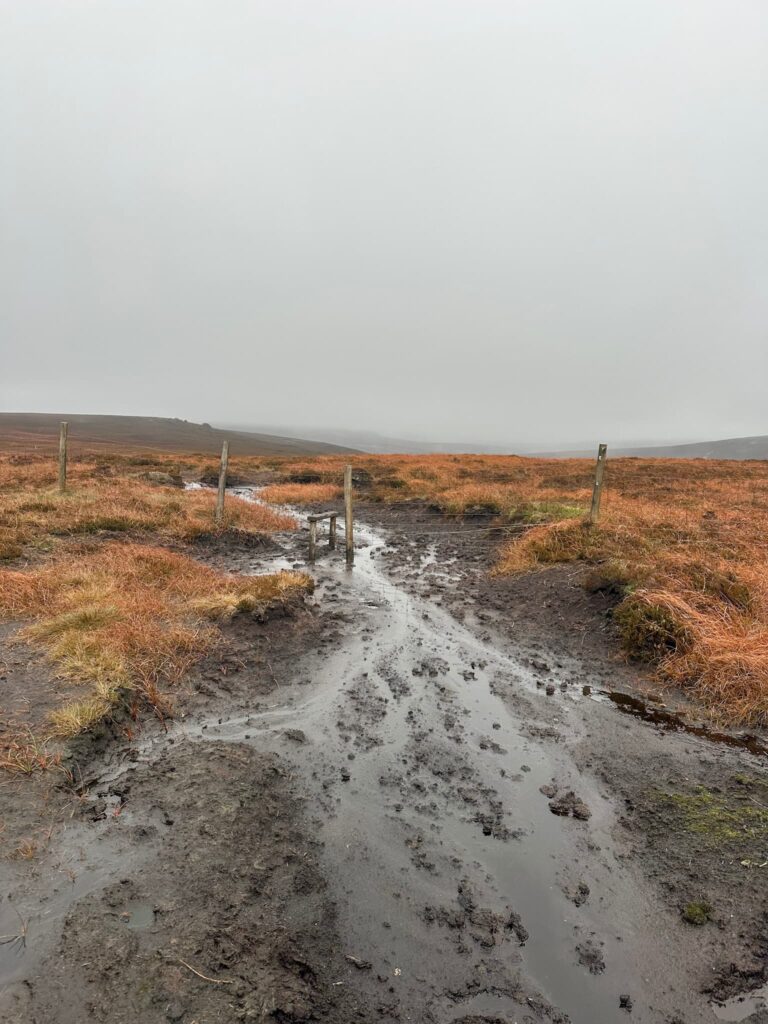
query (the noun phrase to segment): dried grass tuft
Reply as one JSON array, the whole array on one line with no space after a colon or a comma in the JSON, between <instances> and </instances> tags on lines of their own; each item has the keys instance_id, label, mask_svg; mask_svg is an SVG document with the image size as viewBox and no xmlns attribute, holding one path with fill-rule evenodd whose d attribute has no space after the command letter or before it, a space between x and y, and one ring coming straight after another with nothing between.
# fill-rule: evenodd
<instances>
[{"instance_id":1,"label":"dried grass tuft","mask_svg":"<svg viewBox=\"0 0 768 1024\"><path fill-rule=\"evenodd\" d=\"M20 635L23 641L43 647L60 674L87 687L84 696L52 714L52 727L57 735L70 735L88 728L107 715L125 690L137 690L156 710L167 711L167 694L189 668L218 642L219 633L212 621L243 612L262 615L312 589L311 578L295 571L258 576L225 574L165 548L109 541L85 555L77 552L62 553L39 567L22 571L0 570L0 615L8 619L32 619Z\"/></svg>"}]
</instances>

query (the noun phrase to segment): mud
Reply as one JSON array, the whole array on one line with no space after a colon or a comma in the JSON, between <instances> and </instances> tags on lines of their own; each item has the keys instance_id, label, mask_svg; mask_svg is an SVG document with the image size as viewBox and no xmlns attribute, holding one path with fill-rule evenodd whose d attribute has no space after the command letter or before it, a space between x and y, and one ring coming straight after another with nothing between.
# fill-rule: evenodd
<instances>
[{"instance_id":1,"label":"mud","mask_svg":"<svg viewBox=\"0 0 768 1024\"><path fill-rule=\"evenodd\" d=\"M765 761L757 747L711 742L709 736L620 711L599 693L647 694L653 682L620 659L612 633L609 598L585 593L573 568L510 581L487 576L499 534L482 521L450 522L427 509L361 507L355 568L324 550L313 571L319 585L308 609L268 623L235 619L223 648L191 675L169 728L149 722L139 736L105 732L77 751L77 775L85 783L71 790L52 787L50 840L36 857L1 864L0 932L17 938L0 947L2 1018L14 1021L273 1021L566 1022L679 1022L764 1019L766 971L765 883L768 837L760 811L768 793ZM252 572L303 561L306 536L266 547L200 545L198 558ZM697 899L713 907L711 922L697 929L684 922L681 908ZM0 794L7 819L22 813L16 787Z\"/></svg>"}]
</instances>

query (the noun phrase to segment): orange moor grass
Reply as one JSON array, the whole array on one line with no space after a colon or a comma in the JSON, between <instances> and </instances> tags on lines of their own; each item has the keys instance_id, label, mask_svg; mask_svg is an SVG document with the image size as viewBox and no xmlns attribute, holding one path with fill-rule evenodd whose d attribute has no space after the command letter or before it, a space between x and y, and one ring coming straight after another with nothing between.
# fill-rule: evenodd
<instances>
[{"instance_id":1,"label":"orange moor grass","mask_svg":"<svg viewBox=\"0 0 768 1024\"><path fill-rule=\"evenodd\" d=\"M293 518L261 504L246 501L231 495L227 496L223 521L217 528L213 522L215 494L207 489L185 491L171 487L158 486L132 477L102 479L82 479L74 481L63 496L51 488L42 489L29 482L0 490L0 559L17 558L28 546L49 546L52 538L104 533L153 533L164 537L190 540L218 530L235 529L256 533L295 529L297 524Z\"/></svg>"},{"instance_id":2,"label":"orange moor grass","mask_svg":"<svg viewBox=\"0 0 768 1024\"><path fill-rule=\"evenodd\" d=\"M259 496L266 502L279 505L310 504L335 501L343 496L343 487L334 484L320 483L296 484L287 483L270 485L261 489Z\"/></svg>"},{"instance_id":3,"label":"orange moor grass","mask_svg":"<svg viewBox=\"0 0 768 1024\"><path fill-rule=\"evenodd\" d=\"M65 552L36 569L0 571L0 615L7 619L28 621L19 638L44 648L60 674L83 685L84 696L52 713L52 732L65 737L86 729L109 714L124 690L138 690L156 710L167 708L167 687L172 687L193 664L216 644L220 637L216 622L244 611L260 616L312 589L311 578L291 571L259 576L225 574L178 553L154 546L108 542L95 549Z\"/></svg>"},{"instance_id":4,"label":"orange moor grass","mask_svg":"<svg viewBox=\"0 0 768 1024\"><path fill-rule=\"evenodd\" d=\"M563 562L581 561L587 564L583 582L588 589L614 592L620 600L613 614L628 653L654 661L660 678L688 688L720 720L746 724L768 724L768 512L764 495L758 499L752 488L700 484L696 495L687 488L683 466L678 494L665 500L612 494L598 525L592 528L582 519L538 525L503 548L497 572L515 573Z\"/></svg>"}]
</instances>

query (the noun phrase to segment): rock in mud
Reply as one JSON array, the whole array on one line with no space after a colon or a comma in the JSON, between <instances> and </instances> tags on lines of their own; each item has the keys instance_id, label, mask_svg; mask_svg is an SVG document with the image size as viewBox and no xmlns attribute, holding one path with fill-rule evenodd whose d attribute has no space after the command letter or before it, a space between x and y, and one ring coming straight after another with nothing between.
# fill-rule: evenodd
<instances>
[{"instance_id":1,"label":"rock in mud","mask_svg":"<svg viewBox=\"0 0 768 1024\"><path fill-rule=\"evenodd\" d=\"M586 902L590 894L590 888L586 883L582 882L573 887L565 887L563 891L566 896L575 906L580 907Z\"/></svg>"},{"instance_id":2,"label":"rock in mud","mask_svg":"<svg viewBox=\"0 0 768 1024\"><path fill-rule=\"evenodd\" d=\"M524 945L527 941L529 937L529 933L522 923L520 915L513 911L509 916L505 927L515 935L520 945Z\"/></svg>"},{"instance_id":3,"label":"rock in mud","mask_svg":"<svg viewBox=\"0 0 768 1024\"><path fill-rule=\"evenodd\" d=\"M297 743L304 744L308 742L307 737L303 730L295 728L289 728L282 731L285 737Z\"/></svg>"},{"instance_id":4,"label":"rock in mud","mask_svg":"<svg viewBox=\"0 0 768 1024\"><path fill-rule=\"evenodd\" d=\"M549 803L549 808L552 813L558 816L570 816L579 820L588 820L591 816L591 812L585 802L576 796L573 791L569 791L562 796L551 799Z\"/></svg>"},{"instance_id":5,"label":"rock in mud","mask_svg":"<svg viewBox=\"0 0 768 1024\"><path fill-rule=\"evenodd\" d=\"M588 940L576 947L579 963L588 969L591 974L597 975L602 973L605 969L605 963L602 951L592 940Z\"/></svg>"},{"instance_id":6,"label":"rock in mud","mask_svg":"<svg viewBox=\"0 0 768 1024\"><path fill-rule=\"evenodd\" d=\"M480 947L490 948L503 942L511 934L517 938L519 944L523 945L528 940L528 934L518 914L510 910L506 917L488 908L479 906L477 892L467 878L458 884L457 897L458 908L426 906L423 916L425 921L430 924L434 923L457 932L467 932ZM457 935L457 942L461 945L461 938Z\"/></svg>"}]
</instances>

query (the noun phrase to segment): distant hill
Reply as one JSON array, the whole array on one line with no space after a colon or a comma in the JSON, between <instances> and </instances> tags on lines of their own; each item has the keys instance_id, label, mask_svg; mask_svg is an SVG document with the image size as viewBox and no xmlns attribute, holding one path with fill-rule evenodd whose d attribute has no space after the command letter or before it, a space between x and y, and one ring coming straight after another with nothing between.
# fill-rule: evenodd
<instances>
[{"instance_id":1,"label":"distant hill","mask_svg":"<svg viewBox=\"0 0 768 1024\"><path fill-rule=\"evenodd\" d=\"M620 447L612 449L609 442L609 457L674 458L724 460L768 460L768 434L748 437L727 439L716 441L660 446ZM571 451L539 452L537 457L552 458L578 458L595 456L597 445L591 450Z\"/></svg>"},{"instance_id":2,"label":"distant hill","mask_svg":"<svg viewBox=\"0 0 768 1024\"><path fill-rule=\"evenodd\" d=\"M295 432L302 436L351 447L358 451L370 454L526 454L532 446L497 445L485 443L419 441L410 439L395 438L370 431L330 428L298 427ZM275 431L293 436L294 430L285 426L277 427L262 425L250 428L238 424L234 429L243 430Z\"/></svg>"},{"instance_id":3,"label":"distant hill","mask_svg":"<svg viewBox=\"0 0 768 1024\"><path fill-rule=\"evenodd\" d=\"M391 437L368 431L332 428L301 427L296 430L304 437L350 447L362 452L375 454L512 454L542 458L594 458L597 450L597 439L593 446L559 450L542 450L540 446L529 444L500 444L456 442L433 442ZM768 435L706 442L641 445L624 444L613 447L608 437L609 455L615 457L729 459L733 460L768 459ZM293 428L259 426L258 431L285 433L292 437ZM249 429L239 425L232 429L243 430Z\"/></svg>"},{"instance_id":4,"label":"distant hill","mask_svg":"<svg viewBox=\"0 0 768 1024\"><path fill-rule=\"evenodd\" d=\"M220 453L223 441L228 438L232 455L309 455L354 452L349 448L313 440L258 433L216 429L207 424L200 424L174 418L68 414L0 413L0 450L30 451L51 448L57 444L60 422L66 419L73 451L79 443L90 449L135 449L146 451Z\"/></svg>"}]
</instances>

